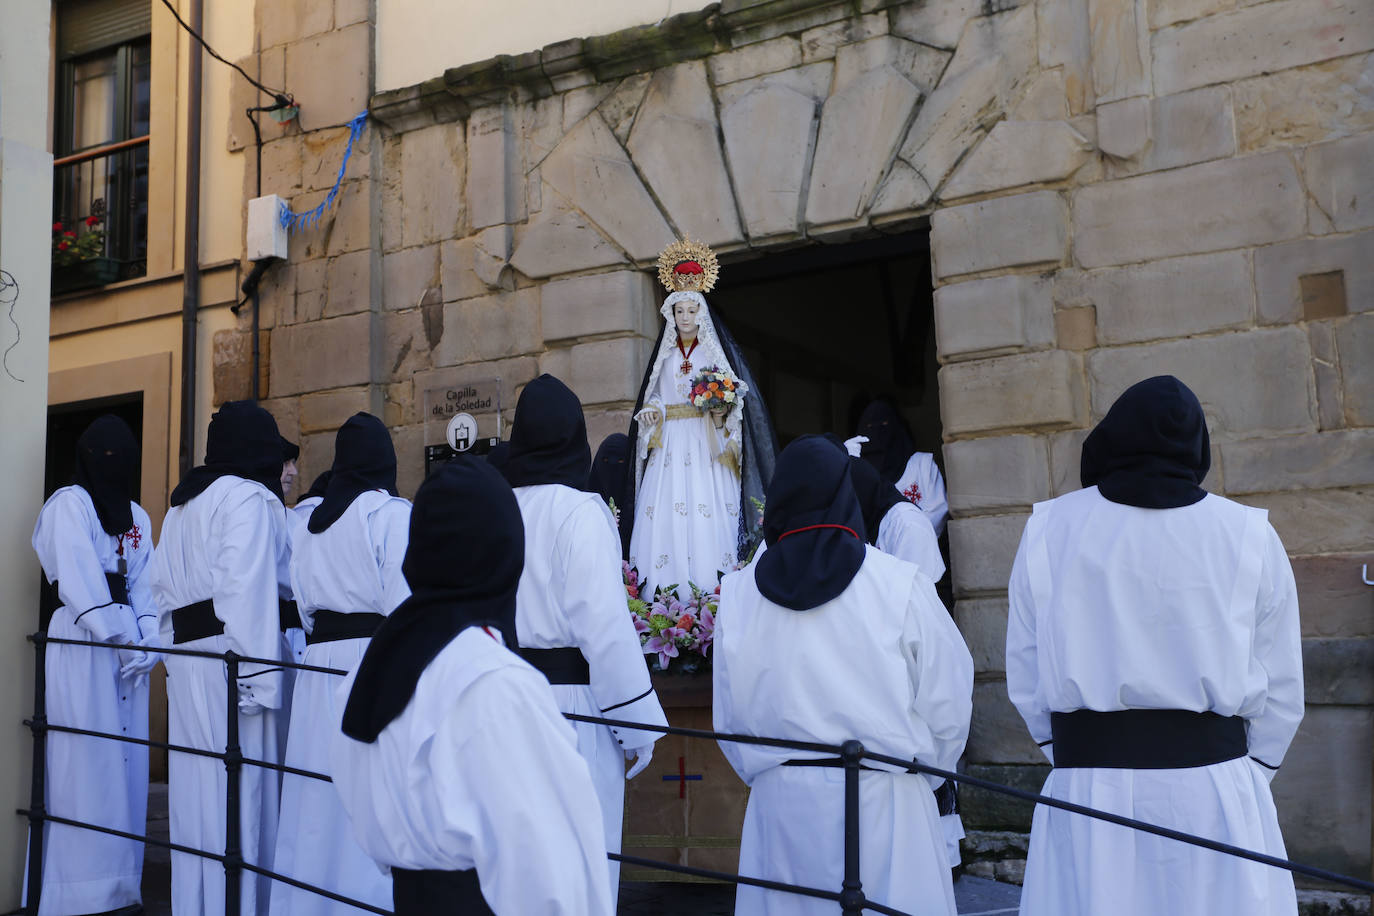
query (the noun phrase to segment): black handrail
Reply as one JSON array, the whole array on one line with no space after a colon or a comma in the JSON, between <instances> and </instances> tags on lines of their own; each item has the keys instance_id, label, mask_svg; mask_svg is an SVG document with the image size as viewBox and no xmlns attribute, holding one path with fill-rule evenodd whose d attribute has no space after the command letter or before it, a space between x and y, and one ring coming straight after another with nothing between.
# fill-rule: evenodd
<instances>
[{"instance_id":1,"label":"black handrail","mask_svg":"<svg viewBox=\"0 0 1374 916\"><path fill-rule=\"evenodd\" d=\"M238 684L240 665L255 664L341 676L347 671L280 660L174 647L146 650L154 653L216 659L225 663L227 685L226 750L218 752L47 722L45 712L45 645L58 644L113 649L120 648L105 642L48 637L40 632L29 637L36 649L34 717L24 721L34 733L34 770L30 807L17 812L29 818L32 831L48 821L98 831L219 861L226 867L225 914L239 913L242 872L248 871L378 914L390 912L245 862L240 847L239 800L241 771L244 764L332 782L326 774L244 757L238 740ZM49 814L44 806L45 790L46 733L60 732L121 741L223 760L227 772L225 854L217 854ZM567 720L704 739L766 746L837 756L845 772L844 879L838 892L608 852L610 860L836 901L845 916L854 916L866 910L893 916L907 916L900 911L866 899L860 881L860 852L858 827L860 771L864 760L882 763L908 773L927 774L1118 825L1364 891L1374 892L1374 883L1058 799L868 750L856 739L839 745L666 726L568 713ZM36 915L41 888L43 842L29 842L29 913Z\"/></svg>"}]
</instances>

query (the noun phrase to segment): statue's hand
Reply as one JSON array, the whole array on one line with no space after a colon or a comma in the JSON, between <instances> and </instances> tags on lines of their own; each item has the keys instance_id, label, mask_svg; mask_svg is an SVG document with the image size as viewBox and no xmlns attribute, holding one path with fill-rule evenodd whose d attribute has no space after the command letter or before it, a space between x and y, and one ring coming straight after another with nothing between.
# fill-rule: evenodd
<instances>
[{"instance_id":1,"label":"statue's hand","mask_svg":"<svg viewBox=\"0 0 1374 916\"><path fill-rule=\"evenodd\" d=\"M641 425L653 427L658 425L661 421L661 414L657 407L651 406L645 406L635 418Z\"/></svg>"}]
</instances>

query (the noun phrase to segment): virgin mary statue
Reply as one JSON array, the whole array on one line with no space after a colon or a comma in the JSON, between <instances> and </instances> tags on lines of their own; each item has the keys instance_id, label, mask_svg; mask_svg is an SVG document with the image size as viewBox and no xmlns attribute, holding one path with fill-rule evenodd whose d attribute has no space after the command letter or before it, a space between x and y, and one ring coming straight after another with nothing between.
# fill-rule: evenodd
<instances>
[{"instance_id":1,"label":"virgin mary statue","mask_svg":"<svg viewBox=\"0 0 1374 916\"><path fill-rule=\"evenodd\" d=\"M623 512L622 524L632 520L628 562L638 570L646 598L658 587L677 585L681 598L689 597L689 584L709 592L715 588L722 572L730 570L757 539L763 495L771 476L777 447L768 413L741 351L702 294L713 288L719 269L714 254L706 246L684 239L669 246L659 258L659 278L669 293L660 310L666 320L638 396L630 434L634 448L632 502Z\"/></svg>"}]
</instances>

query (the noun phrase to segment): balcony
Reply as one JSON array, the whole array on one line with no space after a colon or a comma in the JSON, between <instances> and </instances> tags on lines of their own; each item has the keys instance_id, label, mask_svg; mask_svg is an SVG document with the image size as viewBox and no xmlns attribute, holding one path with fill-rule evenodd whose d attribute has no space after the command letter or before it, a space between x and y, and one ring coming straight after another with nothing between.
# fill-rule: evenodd
<instances>
[{"instance_id":1,"label":"balcony","mask_svg":"<svg viewBox=\"0 0 1374 916\"><path fill-rule=\"evenodd\" d=\"M54 204L52 290L54 296L143 276L146 272L148 197L148 135L83 150L54 160Z\"/></svg>"}]
</instances>

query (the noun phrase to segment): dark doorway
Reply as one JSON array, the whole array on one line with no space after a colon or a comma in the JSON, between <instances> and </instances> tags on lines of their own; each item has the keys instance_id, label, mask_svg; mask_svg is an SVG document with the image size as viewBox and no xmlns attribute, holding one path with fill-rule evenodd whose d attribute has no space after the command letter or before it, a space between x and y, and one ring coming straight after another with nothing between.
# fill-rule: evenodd
<instances>
[{"instance_id":1,"label":"dark doorway","mask_svg":"<svg viewBox=\"0 0 1374 916\"><path fill-rule=\"evenodd\" d=\"M917 450L932 453L943 475L942 439L928 231L919 231L831 246L812 245L721 266L722 282L708 297L744 351L773 419L780 447L802 434L833 432L845 439L855 434L860 413L871 400L885 396L897 404L911 427ZM948 572L936 586L943 601L952 607ZM949 563L948 539L942 534L939 545L947 567Z\"/></svg>"},{"instance_id":2,"label":"dark doorway","mask_svg":"<svg viewBox=\"0 0 1374 916\"><path fill-rule=\"evenodd\" d=\"M928 233L922 231L834 246L810 246L722 266L722 282L708 298L743 348L772 415L781 445L804 433L832 431L846 438L854 434L860 410L873 398L886 395L896 402L910 422L918 449L940 456L941 438Z\"/></svg>"}]
</instances>

